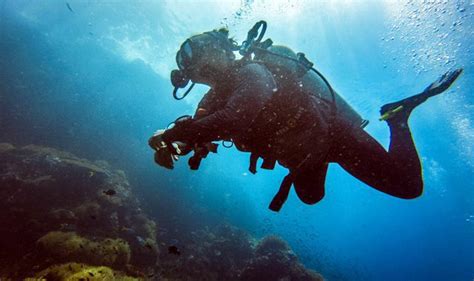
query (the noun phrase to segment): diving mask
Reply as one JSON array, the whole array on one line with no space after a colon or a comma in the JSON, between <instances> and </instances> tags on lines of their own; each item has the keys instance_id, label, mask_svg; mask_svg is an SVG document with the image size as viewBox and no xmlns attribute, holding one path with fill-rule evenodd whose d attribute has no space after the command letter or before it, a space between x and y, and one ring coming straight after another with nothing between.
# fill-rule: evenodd
<instances>
[{"instance_id":1,"label":"diving mask","mask_svg":"<svg viewBox=\"0 0 474 281\"><path fill-rule=\"evenodd\" d=\"M192 42L192 39L188 39L181 45L180 49L177 53L176 58L176 62L180 70L184 70L191 66L193 63L193 47L191 46Z\"/></svg>"},{"instance_id":2,"label":"diving mask","mask_svg":"<svg viewBox=\"0 0 474 281\"><path fill-rule=\"evenodd\" d=\"M197 62L197 58L201 56L199 50L202 50L205 44L200 40L187 39L181 46L179 50L176 55L176 62L179 69L176 69L172 71L170 76L171 82L174 88L173 95L177 100L184 98L190 91L194 85L194 82L191 86L181 97L177 97L177 90L180 88L185 88L188 84L190 80L189 73L196 64Z\"/></svg>"},{"instance_id":3,"label":"diving mask","mask_svg":"<svg viewBox=\"0 0 474 281\"><path fill-rule=\"evenodd\" d=\"M199 64L201 59L210 49L214 49L218 50L222 49L226 50L230 53L239 49L238 45L233 43L228 39L227 34L219 31L211 31L189 38L181 45L179 50L176 55L176 61L178 68L171 72L171 81L174 88L173 94L174 98L179 100L183 98L187 95L194 85L194 84L180 97L177 96L177 92L179 88L185 88L188 84L190 80L190 74ZM233 54L229 54L229 56L233 56Z\"/></svg>"}]
</instances>

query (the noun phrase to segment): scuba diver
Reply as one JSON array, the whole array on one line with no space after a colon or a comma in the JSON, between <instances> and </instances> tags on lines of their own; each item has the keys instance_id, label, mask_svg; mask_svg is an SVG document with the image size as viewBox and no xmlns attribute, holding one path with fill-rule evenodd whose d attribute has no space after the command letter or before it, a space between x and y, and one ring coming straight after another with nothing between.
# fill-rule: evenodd
<instances>
[{"instance_id":1,"label":"scuba diver","mask_svg":"<svg viewBox=\"0 0 474 281\"><path fill-rule=\"evenodd\" d=\"M233 40L229 38L227 29L214 30L190 37L181 46L175 58L179 69L171 71L171 81L175 88L173 94L176 99L183 99L197 82L211 87L200 102L194 116L185 116L177 119L172 128L157 131L149 140L149 144L155 151L155 163L172 170L174 161L180 156L195 151L189 162L191 169L198 169L201 160L211 152L216 152L217 146L213 141L231 142L241 151L250 152L250 171L255 174L258 158L264 159L261 168L272 170L277 162L290 171L283 180L279 190L268 207L274 211L279 211L287 198L292 185L298 196L305 204L315 204L324 197L326 175L329 163L337 163L352 175L368 185L382 192L399 198L412 199L422 195L423 185L421 166L408 123L412 111L429 98L446 91L461 73L462 69L451 70L431 84L421 93L381 107L381 120L386 121L390 130L390 143L388 151L363 129L368 123L338 95L324 77L302 53L295 53L287 47L274 45L270 38L262 42L267 23L260 21L249 31L246 41L240 46ZM190 80L192 84L180 98L177 93L180 88L185 88ZM236 60L235 50L243 56Z\"/></svg>"}]
</instances>

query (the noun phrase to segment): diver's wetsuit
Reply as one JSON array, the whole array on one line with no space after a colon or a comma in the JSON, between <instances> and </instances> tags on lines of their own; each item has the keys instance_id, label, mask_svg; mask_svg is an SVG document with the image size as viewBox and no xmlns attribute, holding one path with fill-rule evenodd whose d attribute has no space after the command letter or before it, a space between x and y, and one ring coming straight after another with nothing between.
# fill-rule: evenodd
<instances>
[{"instance_id":1,"label":"diver's wetsuit","mask_svg":"<svg viewBox=\"0 0 474 281\"><path fill-rule=\"evenodd\" d=\"M267 161L277 161L289 169L293 176L292 180L299 198L305 203L314 204L323 198L326 174L329 161L338 163L347 171L367 184L383 192L402 198L412 198L420 195L422 188L422 179L419 159L406 122L388 122L392 133L389 153L373 138L360 128L361 117L349 111L347 104L337 96L337 114L334 110L328 89L320 83L305 78L282 85L277 85L271 73L262 64L250 63L238 67L220 84L207 94L200 104L206 111L200 118L191 120L166 131L162 137L165 142L181 141L188 144L197 144L232 138L238 149L251 152Z\"/></svg>"},{"instance_id":2,"label":"diver's wetsuit","mask_svg":"<svg viewBox=\"0 0 474 281\"><path fill-rule=\"evenodd\" d=\"M372 187L378 190L396 197L407 199L415 198L421 195L423 188L422 174L420 161L407 122L398 122L388 121L390 132L390 144L388 152L371 136L366 131L361 128L345 129L349 127L344 120L339 119L337 122L335 135L339 137L334 138L330 152L328 156L328 162L336 162L352 175ZM306 180L303 176L302 181Z\"/></svg>"},{"instance_id":3,"label":"diver's wetsuit","mask_svg":"<svg viewBox=\"0 0 474 281\"><path fill-rule=\"evenodd\" d=\"M226 77L227 79L221 83L206 95L206 110L212 113L188 123L178 126L166 131L162 139L169 142L176 141L182 141L186 143L203 143L217 140L234 138L237 135L243 134L260 111L270 99L276 86L275 82L272 77L271 73L262 66L255 64L249 64L235 70ZM202 106L203 100L200 105Z\"/></svg>"}]
</instances>

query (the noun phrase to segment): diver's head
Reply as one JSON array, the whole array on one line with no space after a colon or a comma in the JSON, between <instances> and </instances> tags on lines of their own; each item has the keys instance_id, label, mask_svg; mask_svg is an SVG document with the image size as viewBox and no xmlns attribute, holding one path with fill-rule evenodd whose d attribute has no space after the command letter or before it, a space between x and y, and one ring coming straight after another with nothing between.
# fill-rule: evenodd
<instances>
[{"instance_id":1,"label":"diver's head","mask_svg":"<svg viewBox=\"0 0 474 281\"><path fill-rule=\"evenodd\" d=\"M188 79L195 83L200 83L209 85L213 85L223 77L232 65L235 59L233 52L238 47L233 40L228 38L228 30L224 29L220 29L190 37L181 46L176 56L176 61L179 68L178 72L172 73L172 81L174 85L178 84Z\"/></svg>"}]
</instances>

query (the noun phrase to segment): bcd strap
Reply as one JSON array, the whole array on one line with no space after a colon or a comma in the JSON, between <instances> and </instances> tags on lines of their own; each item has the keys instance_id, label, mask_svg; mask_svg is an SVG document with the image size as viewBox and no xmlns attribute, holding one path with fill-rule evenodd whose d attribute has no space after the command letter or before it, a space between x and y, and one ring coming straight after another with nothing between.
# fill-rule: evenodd
<instances>
[{"instance_id":1,"label":"bcd strap","mask_svg":"<svg viewBox=\"0 0 474 281\"><path fill-rule=\"evenodd\" d=\"M198 170L201 163L201 161L203 158L196 154L193 155L193 156L188 159L188 164L191 170Z\"/></svg>"},{"instance_id":2,"label":"bcd strap","mask_svg":"<svg viewBox=\"0 0 474 281\"><path fill-rule=\"evenodd\" d=\"M279 212L281 208L286 201L288 197L291 186L293 183L293 177L291 173L289 173L283 180L280 186L279 190L272 200L269 206L269 209L276 212Z\"/></svg>"},{"instance_id":3,"label":"bcd strap","mask_svg":"<svg viewBox=\"0 0 474 281\"><path fill-rule=\"evenodd\" d=\"M277 193L272 200L269 206L269 209L276 212L280 211L281 208L286 201L288 197L290 189L298 173L303 165L310 159L311 159L312 155L310 152L297 166L297 168L289 172L289 173L283 180Z\"/></svg>"},{"instance_id":4,"label":"bcd strap","mask_svg":"<svg viewBox=\"0 0 474 281\"><path fill-rule=\"evenodd\" d=\"M213 143L209 143L194 147L194 152L193 156L189 158L188 163L191 170L198 170L202 159L207 157L207 156L210 152L215 153L217 153L217 149L218 145Z\"/></svg>"},{"instance_id":5,"label":"bcd strap","mask_svg":"<svg viewBox=\"0 0 474 281\"><path fill-rule=\"evenodd\" d=\"M252 174L256 174L257 170L256 169L257 162L260 157L259 155L255 153L251 153L250 157L249 170ZM276 160L272 158L263 158L263 162L261 166L262 169L273 170L276 164Z\"/></svg>"},{"instance_id":6,"label":"bcd strap","mask_svg":"<svg viewBox=\"0 0 474 281\"><path fill-rule=\"evenodd\" d=\"M251 153L250 158L249 170L252 174L256 174L257 170L256 169L257 162L259 157L256 153Z\"/></svg>"},{"instance_id":7,"label":"bcd strap","mask_svg":"<svg viewBox=\"0 0 474 281\"><path fill-rule=\"evenodd\" d=\"M264 157L263 162L261 166L262 169L273 170L276 164L276 160L271 158L265 158Z\"/></svg>"}]
</instances>

